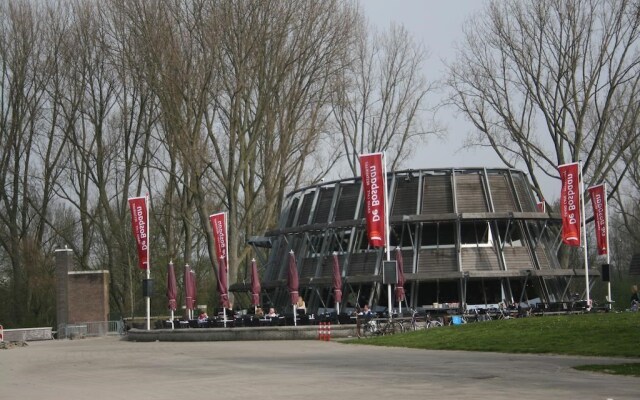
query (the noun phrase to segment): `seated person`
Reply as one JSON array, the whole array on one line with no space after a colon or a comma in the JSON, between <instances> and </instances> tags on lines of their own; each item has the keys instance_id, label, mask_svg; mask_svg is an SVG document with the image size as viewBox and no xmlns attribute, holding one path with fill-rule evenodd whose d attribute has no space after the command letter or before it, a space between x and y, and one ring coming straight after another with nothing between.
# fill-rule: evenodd
<instances>
[{"instance_id":1,"label":"seated person","mask_svg":"<svg viewBox=\"0 0 640 400\"><path fill-rule=\"evenodd\" d=\"M370 318L374 316L373 312L370 309L368 304L364 304L363 308L361 310L357 311L357 315L360 316L362 316L366 318Z\"/></svg>"},{"instance_id":2,"label":"seated person","mask_svg":"<svg viewBox=\"0 0 640 400\"><path fill-rule=\"evenodd\" d=\"M263 318L264 316L264 312L262 308L261 307L257 307L255 311L255 316L259 318Z\"/></svg>"},{"instance_id":3,"label":"seated person","mask_svg":"<svg viewBox=\"0 0 640 400\"><path fill-rule=\"evenodd\" d=\"M208 316L204 310L201 310L198 316L198 325L201 326L207 324L208 320Z\"/></svg>"},{"instance_id":4,"label":"seated person","mask_svg":"<svg viewBox=\"0 0 640 400\"><path fill-rule=\"evenodd\" d=\"M269 310L269 311L266 316L270 318L277 317L278 315L275 310L275 308L271 307Z\"/></svg>"},{"instance_id":5,"label":"seated person","mask_svg":"<svg viewBox=\"0 0 640 400\"><path fill-rule=\"evenodd\" d=\"M306 313L306 304L302 296L299 296L297 301L296 304L296 310L302 310L302 313Z\"/></svg>"}]
</instances>

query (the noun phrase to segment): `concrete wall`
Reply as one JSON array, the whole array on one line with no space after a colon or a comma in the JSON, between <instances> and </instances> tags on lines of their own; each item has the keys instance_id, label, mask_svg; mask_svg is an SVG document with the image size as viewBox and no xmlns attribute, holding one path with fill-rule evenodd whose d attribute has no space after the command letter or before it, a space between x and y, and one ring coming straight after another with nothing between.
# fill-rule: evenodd
<instances>
[{"instance_id":1,"label":"concrete wall","mask_svg":"<svg viewBox=\"0 0 640 400\"><path fill-rule=\"evenodd\" d=\"M183 329L158 329L149 331L140 329L133 329L129 330L126 338L131 341L148 342L157 341L176 341L180 342L189 341L226 341L269 340L318 340L318 330L319 326L315 325L307 326L265 327L230 328L205 328ZM352 337L356 337L356 325L331 325L331 339Z\"/></svg>"}]
</instances>

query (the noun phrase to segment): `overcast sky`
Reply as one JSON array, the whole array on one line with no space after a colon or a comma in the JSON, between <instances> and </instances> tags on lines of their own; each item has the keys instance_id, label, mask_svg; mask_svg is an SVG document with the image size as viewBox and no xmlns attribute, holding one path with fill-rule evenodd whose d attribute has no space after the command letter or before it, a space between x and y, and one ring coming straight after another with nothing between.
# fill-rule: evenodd
<instances>
[{"instance_id":1,"label":"overcast sky","mask_svg":"<svg viewBox=\"0 0 640 400\"><path fill-rule=\"evenodd\" d=\"M441 79L444 75L443 60L453 61L455 43L462 40L462 27L466 19L486 6L487 0L451 0L447 1L425 0L362 0L361 4L371 24L385 30L391 22L401 23L416 39L424 44L431 55L425 64L425 75L428 80ZM460 115L455 114L453 110L443 110L437 116L440 123L448 129L444 140L432 139L415 155L405 167L410 168L470 167L505 167L491 150L473 149L462 149L461 144L473 127ZM542 182L546 197L551 201L558 196L560 188L559 181L549 179ZM430 102L434 103L439 99L431 98Z\"/></svg>"}]
</instances>

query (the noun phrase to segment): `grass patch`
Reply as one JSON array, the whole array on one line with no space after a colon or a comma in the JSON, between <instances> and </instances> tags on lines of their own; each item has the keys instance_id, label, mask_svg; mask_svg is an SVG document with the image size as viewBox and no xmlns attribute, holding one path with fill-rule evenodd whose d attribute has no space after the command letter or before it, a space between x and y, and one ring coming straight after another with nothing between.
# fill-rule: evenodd
<instances>
[{"instance_id":1,"label":"grass patch","mask_svg":"<svg viewBox=\"0 0 640 400\"><path fill-rule=\"evenodd\" d=\"M578 370L598 372L618 375L622 375L635 376L640 377L640 363L624 363L626 364L604 365L588 365L578 366L574 368Z\"/></svg>"},{"instance_id":2,"label":"grass patch","mask_svg":"<svg viewBox=\"0 0 640 400\"><path fill-rule=\"evenodd\" d=\"M376 337L368 339L355 339L347 342L352 343L425 349L505 352L506 353L540 353L612 357L640 357L640 347L637 343L637 339L640 334L640 313L596 313L592 314L549 316L503 320L497 320L418 331L397 335Z\"/></svg>"}]
</instances>

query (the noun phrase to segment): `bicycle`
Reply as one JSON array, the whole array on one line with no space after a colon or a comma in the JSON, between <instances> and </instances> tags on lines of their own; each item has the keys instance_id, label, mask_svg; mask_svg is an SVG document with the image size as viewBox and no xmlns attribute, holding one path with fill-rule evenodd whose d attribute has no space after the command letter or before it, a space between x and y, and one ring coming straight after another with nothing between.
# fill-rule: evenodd
<instances>
[{"instance_id":1,"label":"bicycle","mask_svg":"<svg viewBox=\"0 0 640 400\"><path fill-rule=\"evenodd\" d=\"M413 309L411 309L412 316L410 321L408 321L408 325L404 326L405 321L400 321L403 325L404 331L413 331L421 329L427 327L425 326L426 322L423 325L422 322L419 318L419 314L417 310Z\"/></svg>"},{"instance_id":2,"label":"bicycle","mask_svg":"<svg viewBox=\"0 0 640 400\"><path fill-rule=\"evenodd\" d=\"M371 318L373 319L366 320L362 326L362 332L365 337L369 337L376 336L400 333L404 332L404 328L402 324L398 321L391 319L385 319Z\"/></svg>"},{"instance_id":3,"label":"bicycle","mask_svg":"<svg viewBox=\"0 0 640 400\"><path fill-rule=\"evenodd\" d=\"M425 322L424 329L429 329L443 326L443 323L438 319L432 319L431 315L427 313Z\"/></svg>"}]
</instances>

